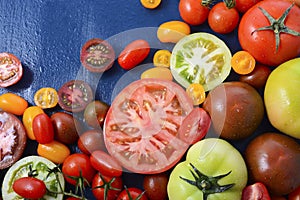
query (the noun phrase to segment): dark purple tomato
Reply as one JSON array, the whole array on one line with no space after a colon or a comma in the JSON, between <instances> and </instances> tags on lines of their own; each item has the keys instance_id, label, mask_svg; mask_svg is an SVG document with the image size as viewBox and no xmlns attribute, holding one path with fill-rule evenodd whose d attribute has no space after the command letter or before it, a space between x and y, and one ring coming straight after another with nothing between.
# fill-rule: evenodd
<instances>
[{"instance_id":1,"label":"dark purple tomato","mask_svg":"<svg viewBox=\"0 0 300 200\"><path fill-rule=\"evenodd\" d=\"M165 173L161 173L157 174L153 174L144 176L143 183L143 187L145 191L146 196L150 199L153 200L164 200L168 199L167 191L168 175Z\"/></svg>"},{"instance_id":2,"label":"dark purple tomato","mask_svg":"<svg viewBox=\"0 0 300 200\"><path fill-rule=\"evenodd\" d=\"M94 151L99 150L105 150L105 145L103 137L103 134L101 130L89 130L80 135L80 136L77 143L79 149L84 153L89 155L90 154Z\"/></svg>"},{"instance_id":3,"label":"dark purple tomato","mask_svg":"<svg viewBox=\"0 0 300 200\"><path fill-rule=\"evenodd\" d=\"M109 105L99 100L94 100L96 101L93 101L87 105L84 111L84 119L86 123L90 126L94 128L102 128L106 114L109 108Z\"/></svg>"},{"instance_id":4,"label":"dark purple tomato","mask_svg":"<svg viewBox=\"0 0 300 200\"><path fill-rule=\"evenodd\" d=\"M257 89L263 88L264 87L269 75L270 75L271 71L271 69L270 68L266 66L261 64L257 64L252 72L246 75L241 75L240 77L240 81L247 83L251 85Z\"/></svg>"}]
</instances>

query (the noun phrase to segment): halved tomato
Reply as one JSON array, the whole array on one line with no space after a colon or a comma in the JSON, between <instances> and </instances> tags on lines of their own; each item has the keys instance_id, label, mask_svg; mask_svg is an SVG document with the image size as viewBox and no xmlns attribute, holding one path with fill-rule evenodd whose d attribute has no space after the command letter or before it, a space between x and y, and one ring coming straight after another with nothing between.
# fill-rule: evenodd
<instances>
[{"instance_id":1,"label":"halved tomato","mask_svg":"<svg viewBox=\"0 0 300 200\"><path fill-rule=\"evenodd\" d=\"M181 138L185 134L181 134L179 128L183 125L185 117L193 110L193 103L186 93L184 89L174 82L158 79L141 79L130 84L122 90L114 100L107 114L104 126L104 139L108 151L122 166L131 171L137 173L150 174L162 172L169 169L177 163L186 151L190 144L189 139Z\"/></svg>"},{"instance_id":2,"label":"halved tomato","mask_svg":"<svg viewBox=\"0 0 300 200\"><path fill-rule=\"evenodd\" d=\"M0 87L7 87L12 85L18 82L21 78L23 74L23 68L19 59L15 55L8 53L3 52L5 53L0 53Z\"/></svg>"},{"instance_id":3,"label":"halved tomato","mask_svg":"<svg viewBox=\"0 0 300 200\"><path fill-rule=\"evenodd\" d=\"M174 79L179 83L186 88L193 83L198 83L204 86L205 91L209 91L221 83L227 78L230 73L231 67L230 63L232 56L230 50L227 46L222 40L215 36L209 33L199 32L198 33L194 33L184 37L176 44L172 52L170 66Z\"/></svg>"}]
</instances>

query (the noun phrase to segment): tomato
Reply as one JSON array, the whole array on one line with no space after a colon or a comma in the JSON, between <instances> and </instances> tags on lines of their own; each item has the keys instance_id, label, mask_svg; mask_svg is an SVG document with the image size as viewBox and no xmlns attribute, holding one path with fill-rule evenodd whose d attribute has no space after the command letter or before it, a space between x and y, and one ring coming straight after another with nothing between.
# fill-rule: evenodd
<instances>
[{"instance_id":1,"label":"tomato","mask_svg":"<svg viewBox=\"0 0 300 200\"><path fill-rule=\"evenodd\" d=\"M150 9L154 9L156 8L160 5L161 1L162 0L140 0L141 4L146 8Z\"/></svg>"},{"instance_id":2,"label":"tomato","mask_svg":"<svg viewBox=\"0 0 300 200\"><path fill-rule=\"evenodd\" d=\"M9 112L15 115L22 115L27 107L28 107L28 103L25 99L18 95L13 93L5 93L1 95L0 96L0 109L3 111Z\"/></svg>"},{"instance_id":3,"label":"tomato","mask_svg":"<svg viewBox=\"0 0 300 200\"><path fill-rule=\"evenodd\" d=\"M64 145L64 144L54 140L52 142L44 144L39 143L37 149L37 154L43 157L48 159L53 162L57 164L59 164L63 163L66 158L70 155L70 151L68 147L69 146Z\"/></svg>"},{"instance_id":4,"label":"tomato","mask_svg":"<svg viewBox=\"0 0 300 200\"><path fill-rule=\"evenodd\" d=\"M231 65L234 71L239 74L248 74L252 72L254 70L256 62L253 56L246 51L237 51L233 56L231 60Z\"/></svg>"},{"instance_id":5,"label":"tomato","mask_svg":"<svg viewBox=\"0 0 300 200\"><path fill-rule=\"evenodd\" d=\"M121 177L115 177L103 176L99 173L96 173L96 174L93 179L92 184L92 192L94 196L97 200L104 200L102 199L109 200L115 200L121 191L123 187L123 182Z\"/></svg>"},{"instance_id":6,"label":"tomato","mask_svg":"<svg viewBox=\"0 0 300 200\"><path fill-rule=\"evenodd\" d=\"M77 177L77 178L81 176L86 179L88 183L92 183L93 178L96 172L94 168L92 166L88 155L80 153L73 153L68 156L64 161L62 165L62 171L67 182L73 185L76 185L76 180L70 177Z\"/></svg>"},{"instance_id":7,"label":"tomato","mask_svg":"<svg viewBox=\"0 0 300 200\"><path fill-rule=\"evenodd\" d=\"M99 150L98 150L91 152L90 159L91 165L92 165L94 169L98 170L102 175L114 177L121 176L122 174L122 168L116 160L108 154L103 151Z\"/></svg>"},{"instance_id":8,"label":"tomato","mask_svg":"<svg viewBox=\"0 0 300 200\"><path fill-rule=\"evenodd\" d=\"M147 196L145 195L143 191L138 188L134 187L130 187L132 188L125 188L119 195L117 199L118 200L148 200Z\"/></svg>"},{"instance_id":9,"label":"tomato","mask_svg":"<svg viewBox=\"0 0 300 200\"><path fill-rule=\"evenodd\" d=\"M22 121L26 130L27 135L29 139L34 140L35 140L35 137L33 131L33 119L39 114L44 113L44 112L40 107L34 106L28 106L30 107L26 108L23 114Z\"/></svg>"},{"instance_id":10,"label":"tomato","mask_svg":"<svg viewBox=\"0 0 300 200\"><path fill-rule=\"evenodd\" d=\"M109 105L99 100L95 100L93 101L87 105L84 111L84 119L86 123L90 126L94 128L99 128L101 129L103 125L106 114L109 108Z\"/></svg>"},{"instance_id":11,"label":"tomato","mask_svg":"<svg viewBox=\"0 0 300 200\"><path fill-rule=\"evenodd\" d=\"M224 2L220 2L216 4L215 4L210 11L208 17L208 22L209 26L214 32L222 34L226 34L231 32L238 26L239 20L239 14L237 10L231 5L228 5Z\"/></svg>"},{"instance_id":12,"label":"tomato","mask_svg":"<svg viewBox=\"0 0 300 200\"><path fill-rule=\"evenodd\" d=\"M52 123L50 117L45 113L41 113L34 117L32 124L32 127L34 135L37 141L38 142L42 144L49 143L53 141L54 137L54 131Z\"/></svg>"},{"instance_id":13,"label":"tomato","mask_svg":"<svg viewBox=\"0 0 300 200\"><path fill-rule=\"evenodd\" d=\"M210 9L209 9L208 5L203 5L203 4L202 0L180 0L179 3L179 12L182 19L187 23L191 25L198 25L202 24L207 20Z\"/></svg>"},{"instance_id":14,"label":"tomato","mask_svg":"<svg viewBox=\"0 0 300 200\"><path fill-rule=\"evenodd\" d=\"M0 87L7 87L17 83L21 78L23 74L23 68L21 63L19 59L15 55L8 53L2 52L4 53L0 53Z\"/></svg>"},{"instance_id":15,"label":"tomato","mask_svg":"<svg viewBox=\"0 0 300 200\"><path fill-rule=\"evenodd\" d=\"M300 200L300 186L297 187L297 188L288 195L288 200Z\"/></svg>"},{"instance_id":16,"label":"tomato","mask_svg":"<svg viewBox=\"0 0 300 200\"><path fill-rule=\"evenodd\" d=\"M189 97L193 100L193 104L195 105L199 105L203 103L206 97L205 89L204 88L201 84L197 83L193 83L189 85L186 89L186 91Z\"/></svg>"},{"instance_id":17,"label":"tomato","mask_svg":"<svg viewBox=\"0 0 300 200\"><path fill-rule=\"evenodd\" d=\"M215 36L211 34L203 32L198 32L185 37L177 43L173 49L171 57L170 68L174 78L181 85L186 88L193 83L197 83L202 84L206 92L212 89L223 82L227 78L230 73L231 69L230 61L232 57L230 50L227 46L222 40Z\"/></svg>"},{"instance_id":18,"label":"tomato","mask_svg":"<svg viewBox=\"0 0 300 200\"><path fill-rule=\"evenodd\" d=\"M240 13L244 13L261 0L236 0L236 4L235 7Z\"/></svg>"},{"instance_id":19,"label":"tomato","mask_svg":"<svg viewBox=\"0 0 300 200\"><path fill-rule=\"evenodd\" d=\"M173 82L156 79L141 79L130 84L122 90L114 100L107 114L104 126L104 139L108 152L124 167L133 172L149 174L150 173L158 173L166 170L175 165L185 152L189 145L185 140L180 137L185 135L179 132L179 128L182 124L185 117L192 111L193 107L191 100L180 86Z\"/></svg>"},{"instance_id":20,"label":"tomato","mask_svg":"<svg viewBox=\"0 0 300 200\"><path fill-rule=\"evenodd\" d=\"M243 82L247 83L256 88L257 89L263 88L264 87L269 76L271 72L271 71L270 67L260 64L256 64L255 68L254 69L251 73L245 75L241 75L239 78L240 81Z\"/></svg>"},{"instance_id":21,"label":"tomato","mask_svg":"<svg viewBox=\"0 0 300 200\"><path fill-rule=\"evenodd\" d=\"M241 199L243 189L247 183L247 169L243 158L239 151L226 141L222 139L214 138L207 138L200 141L191 146L187 153L186 160L177 164L171 173L167 187L169 199L176 200L188 199L191 200L214 199L230 200L237 199Z\"/></svg>"},{"instance_id":22,"label":"tomato","mask_svg":"<svg viewBox=\"0 0 300 200\"><path fill-rule=\"evenodd\" d=\"M41 109L51 108L55 107L57 105L58 101L58 96L57 92L54 88L46 87L48 88L44 87L46 88L42 88L37 91L36 92L34 95L34 101L36 105L37 106L43 108Z\"/></svg>"},{"instance_id":23,"label":"tomato","mask_svg":"<svg viewBox=\"0 0 300 200\"><path fill-rule=\"evenodd\" d=\"M173 80L173 77L171 72L169 68L161 67L152 67L154 68L150 68L144 71L141 75L141 79L151 78L155 78L160 79L171 81Z\"/></svg>"},{"instance_id":24,"label":"tomato","mask_svg":"<svg viewBox=\"0 0 300 200\"><path fill-rule=\"evenodd\" d=\"M138 39L139 40L135 40L130 43L123 49L118 58L118 62L121 67L126 70L129 70L135 67L143 61L144 61L149 54L150 52L150 46L148 42L146 40Z\"/></svg>"},{"instance_id":25,"label":"tomato","mask_svg":"<svg viewBox=\"0 0 300 200\"><path fill-rule=\"evenodd\" d=\"M184 22L175 20L171 21L169 21L165 22L160 25L159 26L157 32L157 37L161 43L177 43L179 40L188 35L191 33L191 30L188 24Z\"/></svg>"},{"instance_id":26,"label":"tomato","mask_svg":"<svg viewBox=\"0 0 300 200\"><path fill-rule=\"evenodd\" d=\"M83 111L88 104L92 101L93 97L93 92L90 86L86 82L79 80L72 80L65 83L61 87L58 91L59 100L58 103L62 109L72 112L78 112Z\"/></svg>"},{"instance_id":27,"label":"tomato","mask_svg":"<svg viewBox=\"0 0 300 200\"><path fill-rule=\"evenodd\" d=\"M259 2L246 12L241 19L238 31L238 39L242 48L250 53L259 62L263 64L276 67L286 61L296 57L300 54L300 39L299 35L300 29L300 8L292 5L292 3L282 0L277 1L267 0ZM298 32L298 36L293 35L290 31L291 30ZM283 17L284 15L288 16Z\"/></svg>"},{"instance_id":28,"label":"tomato","mask_svg":"<svg viewBox=\"0 0 300 200\"><path fill-rule=\"evenodd\" d=\"M256 200L271 200L269 193L266 187L263 183L258 182L251 185L246 186L243 190L242 196L242 200L247 200L251 199Z\"/></svg>"},{"instance_id":29,"label":"tomato","mask_svg":"<svg viewBox=\"0 0 300 200\"><path fill-rule=\"evenodd\" d=\"M4 111L0 111L0 150L1 148L0 155L0 170L10 167L13 164L18 160L20 159L23 153L26 146L27 140L25 129L20 120L15 116L14 115Z\"/></svg>"},{"instance_id":30,"label":"tomato","mask_svg":"<svg viewBox=\"0 0 300 200\"><path fill-rule=\"evenodd\" d=\"M83 45L83 46L80 53L80 60L83 66L88 70L92 72L99 73L103 72L111 68L112 67L115 60L115 53L113 47L106 41L98 38L94 38L89 40Z\"/></svg>"},{"instance_id":31,"label":"tomato","mask_svg":"<svg viewBox=\"0 0 300 200\"><path fill-rule=\"evenodd\" d=\"M300 62L300 58L296 58L286 62L279 66L274 70L270 74L265 87L264 94L264 98L267 115L269 120L274 127L284 133L294 137L300 139L300 94L298 91L297 87L300 83L300 71L299 66Z\"/></svg>"},{"instance_id":32,"label":"tomato","mask_svg":"<svg viewBox=\"0 0 300 200\"><path fill-rule=\"evenodd\" d=\"M103 134L101 130L90 130L86 131L82 134L80 136L77 143L78 148L84 153L89 155L90 154L94 151L97 150L105 150L105 146L103 138Z\"/></svg>"},{"instance_id":33,"label":"tomato","mask_svg":"<svg viewBox=\"0 0 300 200\"><path fill-rule=\"evenodd\" d=\"M168 178L169 180L168 174L164 173L161 173L157 174L153 174L144 176L143 181L143 187L145 191L145 195L151 200L168 200L167 189Z\"/></svg>"},{"instance_id":34,"label":"tomato","mask_svg":"<svg viewBox=\"0 0 300 200\"><path fill-rule=\"evenodd\" d=\"M45 183L41 180L33 177L23 177L14 181L12 187L15 192L22 197L28 199L38 199L43 197L46 193L47 192Z\"/></svg>"},{"instance_id":35,"label":"tomato","mask_svg":"<svg viewBox=\"0 0 300 200\"><path fill-rule=\"evenodd\" d=\"M300 169L300 145L292 138L282 134L278 133L265 133L256 137L250 142L246 148L245 153L245 159L248 167L250 180L257 182L261 182L267 187L270 194L279 196L288 194L297 188L300 184L300 175L296 169Z\"/></svg>"},{"instance_id":36,"label":"tomato","mask_svg":"<svg viewBox=\"0 0 300 200\"><path fill-rule=\"evenodd\" d=\"M153 59L153 65L157 67L168 67L170 66L170 62L171 52L168 50L162 49L164 50L159 50L155 52Z\"/></svg>"}]
</instances>

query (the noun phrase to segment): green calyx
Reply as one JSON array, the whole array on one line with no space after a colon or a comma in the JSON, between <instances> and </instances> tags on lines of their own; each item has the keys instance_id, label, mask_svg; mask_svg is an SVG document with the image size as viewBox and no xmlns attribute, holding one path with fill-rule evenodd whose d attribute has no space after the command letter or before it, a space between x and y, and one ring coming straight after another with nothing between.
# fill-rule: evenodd
<instances>
[{"instance_id":1,"label":"green calyx","mask_svg":"<svg viewBox=\"0 0 300 200\"><path fill-rule=\"evenodd\" d=\"M283 33L290 34L296 36L300 36L300 33L287 27L285 24L285 20L288 15L288 14L294 5L293 3L292 5L288 7L285 11L278 19L274 19L266 10L260 7L258 7L262 12L266 18L267 18L270 23L270 25L268 26L262 27L255 30L251 33L253 34L254 32L267 30L271 30L273 31L275 35L276 47L276 51L277 53L280 43L280 34Z\"/></svg>"},{"instance_id":2,"label":"green calyx","mask_svg":"<svg viewBox=\"0 0 300 200\"><path fill-rule=\"evenodd\" d=\"M191 166L193 170L190 170L190 171L194 178L194 180L191 180L180 176L181 179L192 185L196 187L200 190L202 191L204 200L207 200L209 194L220 193L225 191L231 188L235 185L234 183L225 185L219 185L218 182L221 179L227 176L232 172L230 170L228 173L213 177L214 176L208 176L199 171L195 166L190 163Z\"/></svg>"},{"instance_id":3,"label":"green calyx","mask_svg":"<svg viewBox=\"0 0 300 200\"><path fill-rule=\"evenodd\" d=\"M234 8L236 4L236 1L234 0L223 0L223 1L228 9Z\"/></svg>"}]
</instances>

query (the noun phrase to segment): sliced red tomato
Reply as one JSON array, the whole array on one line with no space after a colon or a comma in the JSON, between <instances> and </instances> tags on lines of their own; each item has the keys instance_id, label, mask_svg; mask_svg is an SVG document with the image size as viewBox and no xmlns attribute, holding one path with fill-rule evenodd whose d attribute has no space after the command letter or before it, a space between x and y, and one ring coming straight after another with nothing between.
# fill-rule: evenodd
<instances>
[{"instance_id":1,"label":"sliced red tomato","mask_svg":"<svg viewBox=\"0 0 300 200\"><path fill-rule=\"evenodd\" d=\"M129 84L125 89L124 88L114 100L107 114L104 129L104 139L108 152L124 167L132 172L149 174L162 172L169 169L177 163L186 151L190 144L189 140L181 137L185 135L180 132L180 127L184 122L184 118L193 110L193 103L186 93L184 89L174 82L158 79L142 79Z\"/></svg>"},{"instance_id":2,"label":"sliced red tomato","mask_svg":"<svg viewBox=\"0 0 300 200\"><path fill-rule=\"evenodd\" d=\"M0 87L7 87L12 85L18 82L21 78L23 74L23 68L19 59L15 55L8 53L3 52L5 53L0 53Z\"/></svg>"}]
</instances>

